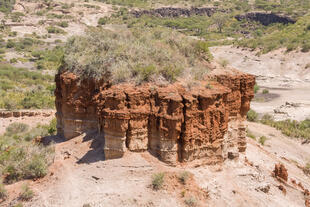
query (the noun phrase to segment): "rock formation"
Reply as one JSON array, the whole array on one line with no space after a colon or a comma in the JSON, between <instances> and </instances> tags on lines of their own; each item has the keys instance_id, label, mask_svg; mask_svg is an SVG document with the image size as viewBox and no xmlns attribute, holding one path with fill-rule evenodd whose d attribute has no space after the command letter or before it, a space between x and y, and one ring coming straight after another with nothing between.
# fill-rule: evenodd
<instances>
[{"instance_id":1,"label":"rock formation","mask_svg":"<svg viewBox=\"0 0 310 207\"><path fill-rule=\"evenodd\" d=\"M0 110L0 118L8 118L15 117L13 118L24 117L28 117L39 116L48 117L54 115L54 110L46 110L42 111L38 110L18 110L14 111Z\"/></svg>"},{"instance_id":2,"label":"rock formation","mask_svg":"<svg viewBox=\"0 0 310 207\"><path fill-rule=\"evenodd\" d=\"M189 8L162 7L162 8L153 9L149 10L134 10L130 13L139 19L142 15L154 16L163 18L167 17L171 18L182 17L188 17L196 15L205 16L210 17L216 13L227 13L231 11L214 7L205 7L199 8L195 7ZM249 12L247 13L234 16L239 21L245 20L250 21L254 21L259 22L264 25L267 26L274 23L278 23L287 24L292 23L293 25L297 21L291 18L291 17L280 14L265 12Z\"/></svg>"},{"instance_id":3,"label":"rock formation","mask_svg":"<svg viewBox=\"0 0 310 207\"><path fill-rule=\"evenodd\" d=\"M182 16L187 17L195 15L207 16L211 17L214 13L219 12L226 12L225 10L216 8L217 7L208 7L198 8L194 7L190 8L183 8L167 7L163 7L161 8L154 9L148 10L135 10L131 12L137 18L142 16L143 15L148 15L160 17L178 17Z\"/></svg>"},{"instance_id":4,"label":"rock formation","mask_svg":"<svg viewBox=\"0 0 310 207\"><path fill-rule=\"evenodd\" d=\"M273 13L259 12L251 12L244 14L235 16L235 18L239 21L244 20L244 19L248 21L255 21L259 22L264 25L267 26L274 23L279 23L286 24L293 23L293 25L296 21L291 18L287 16L277 14Z\"/></svg>"},{"instance_id":5,"label":"rock formation","mask_svg":"<svg viewBox=\"0 0 310 207\"><path fill-rule=\"evenodd\" d=\"M276 166L275 167L273 172L275 177L278 178L279 178L284 181L287 182L288 180L288 174L287 170L283 164L279 163L274 165Z\"/></svg>"},{"instance_id":6,"label":"rock formation","mask_svg":"<svg viewBox=\"0 0 310 207\"><path fill-rule=\"evenodd\" d=\"M250 107L250 101L254 95L253 89L256 79L251 75L235 71L213 71L208 81L203 81L192 87L190 91L185 89L180 82L164 86L159 86L148 84L137 86L128 83L124 84L112 85L106 80L97 81L92 79L81 80L72 73L66 72L56 75L56 116L58 121L57 125L58 133L68 139L72 138L83 133L93 133L104 141L104 150L106 159L122 157L127 150L138 152L147 150L164 162L174 165L180 162L187 162L192 161L209 164L222 162L227 156L228 152L244 152L246 148L246 135L244 121L246 114Z\"/></svg>"}]
</instances>

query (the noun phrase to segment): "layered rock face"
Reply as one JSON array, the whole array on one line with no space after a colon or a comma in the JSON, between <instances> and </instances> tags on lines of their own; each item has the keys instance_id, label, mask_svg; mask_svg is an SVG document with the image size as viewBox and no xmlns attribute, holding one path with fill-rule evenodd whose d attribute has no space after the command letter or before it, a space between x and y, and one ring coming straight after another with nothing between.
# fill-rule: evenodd
<instances>
[{"instance_id":1,"label":"layered rock face","mask_svg":"<svg viewBox=\"0 0 310 207\"><path fill-rule=\"evenodd\" d=\"M235 16L235 18L239 21L246 20L251 21L255 21L259 22L264 25L267 26L274 23L278 23L287 24L291 23L292 24L296 23L296 20L294 20L291 18L287 16L277 14L273 13L259 12L251 12L244 14Z\"/></svg>"},{"instance_id":2,"label":"layered rock face","mask_svg":"<svg viewBox=\"0 0 310 207\"><path fill-rule=\"evenodd\" d=\"M57 87L55 92L58 124L58 133L68 139L72 138L82 133L95 133L97 137L103 140L106 159L122 157L126 151L133 151L138 152L147 150L164 162L174 165L180 162L193 162L210 164L222 162L227 156L228 152L240 153L246 150L244 119L250 106L250 100L254 97L253 88L256 80L253 76L235 71L231 72L213 72L209 81L203 81L187 90L183 87L181 83L177 83L162 87L149 84L138 86L127 84L111 85L104 81L86 80L80 81L78 77L71 73L63 73L56 76Z\"/></svg>"},{"instance_id":3,"label":"layered rock face","mask_svg":"<svg viewBox=\"0 0 310 207\"><path fill-rule=\"evenodd\" d=\"M144 15L148 15L160 17L178 17L183 16L187 17L195 15L207 16L211 17L214 13L219 12L226 12L225 10L217 9L219 8L212 7L194 8L196 7L189 8L185 8L165 7L161 7L163 8L159 8L150 10L141 10L139 11L135 10L131 12L134 16L138 18Z\"/></svg>"}]
</instances>

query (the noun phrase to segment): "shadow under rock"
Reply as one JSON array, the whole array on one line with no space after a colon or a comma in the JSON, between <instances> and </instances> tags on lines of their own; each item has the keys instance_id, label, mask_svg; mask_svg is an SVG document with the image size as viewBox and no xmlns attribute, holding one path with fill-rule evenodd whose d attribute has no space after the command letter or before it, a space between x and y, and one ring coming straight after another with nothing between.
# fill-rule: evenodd
<instances>
[{"instance_id":1,"label":"shadow under rock","mask_svg":"<svg viewBox=\"0 0 310 207\"><path fill-rule=\"evenodd\" d=\"M97 135L93 133L89 134L88 134L83 138L83 142L87 141L92 140L90 148L92 149L86 153L82 158L77 161L78 164L88 164L96 162L105 160L104 147L104 140L102 136Z\"/></svg>"},{"instance_id":2,"label":"shadow under rock","mask_svg":"<svg viewBox=\"0 0 310 207\"><path fill-rule=\"evenodd\" d=\"M65 142L66 140L66 139L60 136L56 135L51 135L53 136L49 136L43 137L41 143L45 146L46 146L52 143L58 143Z\"/></svg>"}]
</instances>

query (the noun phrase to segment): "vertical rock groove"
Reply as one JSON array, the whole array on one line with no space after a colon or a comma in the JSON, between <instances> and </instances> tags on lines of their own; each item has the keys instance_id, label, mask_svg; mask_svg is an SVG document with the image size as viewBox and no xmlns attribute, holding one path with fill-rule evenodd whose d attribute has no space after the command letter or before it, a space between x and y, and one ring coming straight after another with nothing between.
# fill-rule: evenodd
<instances>
[{"instance_id":1,"label":"vertical rock groove","mask_svg":"<svg viewBox=\"0 0 310 207\"><path fill-rule=\"evenodd\" d=\"M210 81L202 81L190 91L186 90L181 84L177 83L161 87L148 84L137 86L129 84L109 85L103 81L87 80L81 80L72 73L64 73L56 75L56 91L57 125L58 133L68 139L72 138L80 134L97 131L103 138L105 143L104 150L107 159L122 157L126 151L133 151L138 152L147 150L164 162L175 166L180 162L194 162L200 164L210 164L222 162L227 158L227 153L233 151L242 152L246 151L245 128L243 122L250 105L250 100L254 97L253 89L256 79L250 75L234 71L212 73ZM211 83L212 88L204 86Z\"/></svg>"}]
</instances>

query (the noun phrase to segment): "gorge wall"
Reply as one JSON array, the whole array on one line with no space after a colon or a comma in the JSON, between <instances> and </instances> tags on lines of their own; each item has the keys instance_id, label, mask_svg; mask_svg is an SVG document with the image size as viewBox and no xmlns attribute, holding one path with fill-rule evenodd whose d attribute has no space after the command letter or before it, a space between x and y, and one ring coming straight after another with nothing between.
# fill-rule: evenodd
<instances>
[{"instance_id":1,"label":"gorge wall","mask_svg":"<svg viewBox=\"0 0 310 207\"><path fill-rule=\"evenodd\" d=\"M191 161L201 163L210 164L222 162L227 157L228 153L234 153L244 152L246 148L246 136L245 127L243 122L250 107L250 102L254 95L253 90L255 82L254 76L235 71L214 71L208 81L202 81L187 91L180 82L165 86L158 86L147 84L136 86L129 84L110 85L107 81L81 80L74 74L67 72L56 75L56 112L58 134L70 139L83 133L94 133L100 139L104 140L104 150L106 159L118 158L123 156L126 151L133 151L138 152L147 150L164 162L174 165L180 162L187 162Z\"/></svg>"}]
</instances>

